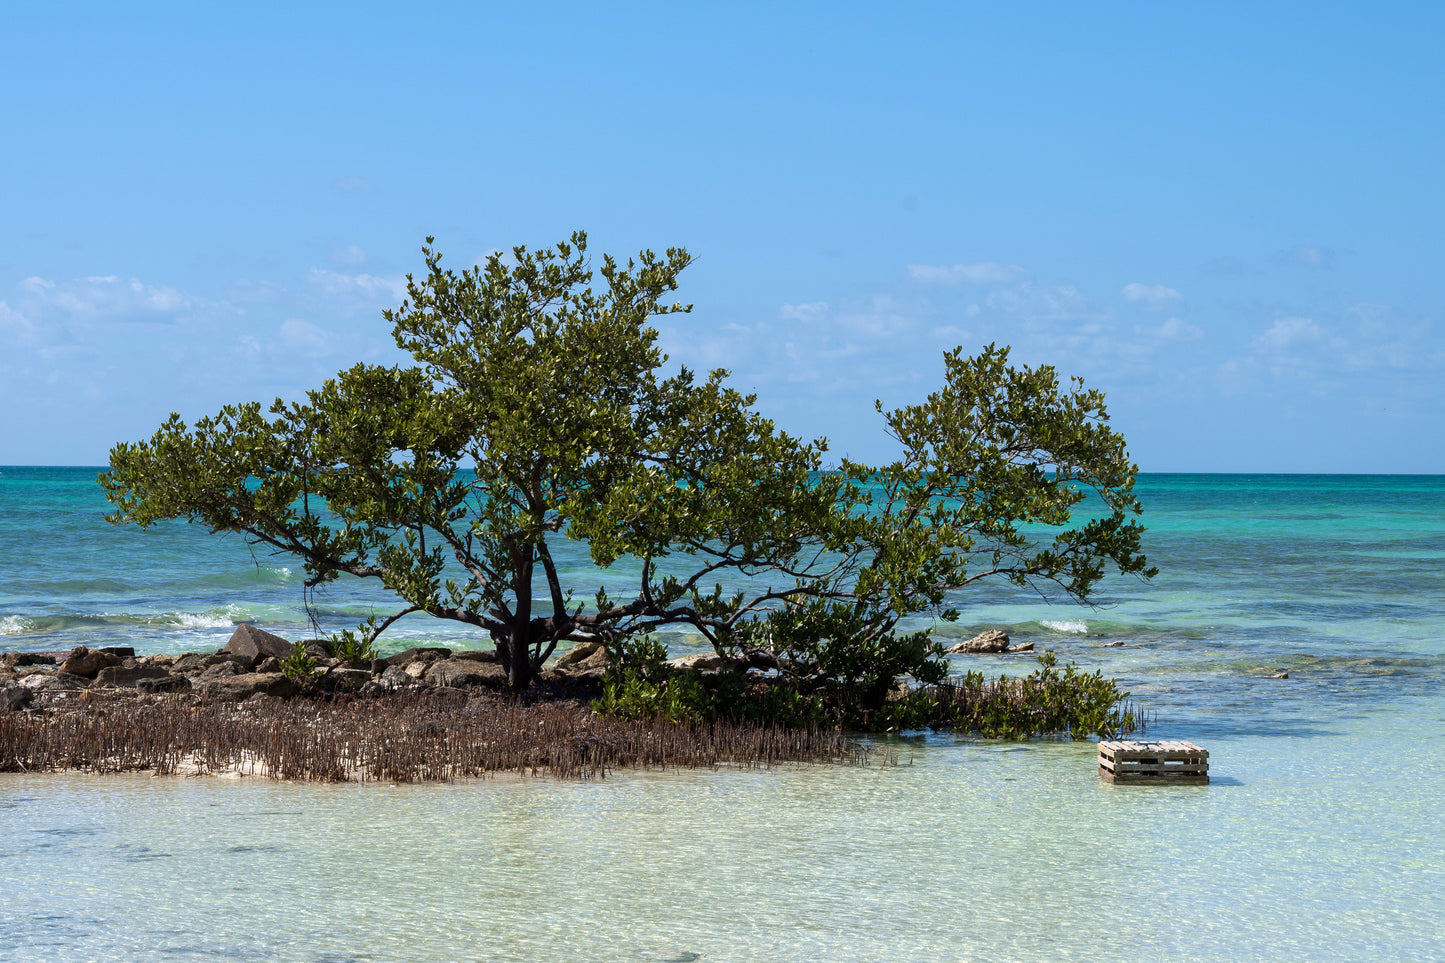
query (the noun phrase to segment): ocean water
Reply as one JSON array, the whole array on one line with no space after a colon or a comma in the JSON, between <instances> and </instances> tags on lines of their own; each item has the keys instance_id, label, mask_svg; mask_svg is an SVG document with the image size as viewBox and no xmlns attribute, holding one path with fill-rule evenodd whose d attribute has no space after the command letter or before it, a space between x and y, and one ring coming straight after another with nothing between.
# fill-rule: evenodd
<instances>
[{"instance_id":1,"label":"ocean water","mask_svg":"<svg viewBox=\"0 0 1445 963\"><path fill-rule=\"evenodd\" d=\"M254 780L0 774L0 960L1398 960L1445 960L1445 539L1445 477L1144 475L1139 485L1158 579L1107 583L1100 608L1081 608L994 586L960 597L964 618L945 635L996 627L1122 681L1152 718L1150 737L1193 739L1212 751L1210 787L1143 788L1100 784L1090 743L999 743L917 735L893 740L898 766L792 768L767 772L618 773L592 783L506 778L445 787L280 785ZM61 649L76 644L132 644L142 653L217 648L243 619L293 638L312 632L297 564L182 524L145 532L107 526L94 470L0 468L0 649ZM341 586L313 606L321 628L342 628L387 601L357 586ZM484 644L449 626L407 618L385 648L438 640L456 646ZM1025 656L975 657L957 664L1022 674L1032 666ZM564 563L579 575L588 570L580 551ZM686 652L694 641L678 633L669 644Z\"/></svg>"}]
</instances>

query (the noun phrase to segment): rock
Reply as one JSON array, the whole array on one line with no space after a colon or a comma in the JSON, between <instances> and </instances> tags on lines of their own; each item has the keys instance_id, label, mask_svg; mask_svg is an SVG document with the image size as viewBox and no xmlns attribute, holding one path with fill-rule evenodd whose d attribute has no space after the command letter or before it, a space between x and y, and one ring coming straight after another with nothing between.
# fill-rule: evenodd
<instances>
[{"instance_id":1,"label":"rock","mask_svg":"<svg viewBox=\"0 0 1445 963\"><path fill-rule=\"evenodd\" d=\"M249 667L229 659L215 663L204 669L197 678L202 681L207 681L250 674Z\"/></svg>"},{"instance_id":2,"label":"rock","mask_svg":"<svg viewBox=\"0 0 1445 963\"><path fill-rule=\"evenodd\" d=\"M0 659L0 664L6 669L13 669L21 667L41 665L55 665L57 661L54 655L47 653L13 652L4 654Z\"/></svg>"},{"instance_id":3,"label":"rock","mask_svg":"<svg viewBox=\"0 0 1445 963\"><path fill-rule=\"evenodd\" d=\"M468 699L468 695L466 691L458 688L442 686L431 690L429 694L436 699L443 702L458 703L465 703Z\"/></svg>"},{"instance_id":4,"label":"rock","mask_svg":"<svg viewBox=\"0 0 1445 963\"><path fill-rule=\"evenodd\" d=\"M408 664L400 669L411 678L418 681L423 679L432 662L418 660Z\"/></svg>"},{"instance_id":5,"label":"rock","mask_svg":"<svg viewBox=\"0 0 1445 963\"><path fill-rule=\"evenodd\" d=\"M1006 651L1013 653L1031 652L1034 651L1034 644L1030 642L1010 646Z\"/></svg>"},{"instance_id":6,"label":"rock","mask_svg":"<svg viewBox=\"0 0 1445 963\"><path fill-rule=\"evenodd\" d=\"M553 667L562 668L580 664L600 651L605 652L605 648L600 641L585 641L577 644L571 649L556 659Z\"/></svg>"},{"instance_id":7,"label":"rock","mask_svg":"<svg viewBox=\"0 0 1445 963\"><path fill-rule=\"evenodd\" d=\"M133 647L127 646L107 646L99 647L93 651L98 651L115 656L121 659L135 658L135 651Z\"/></svg>"},{"instance_id":8,"label":"rock","mask_svg":"<svg viewBox=\"0 0 1445 963\"><path fill-rule=\"evenodd\" d=\"M190 675L198 673L207 667L205 660L214 656L197 653L187 653L174 659L170 667L173 674Z\"/></svg>"},{"instance_id":9,"label":"rock","mask_svg":"<svg viewBox=\"0 0 1445 963\"><path fill-rule=\"evenodd\" d=\"M946 653L957 654L997 653L1008 651L1009 647L1009 637L1007 633L1000 630L987 630L970 639L956 644L946 649Z\"/></svg>"},{"instance_id":10,"label":"rock","mask_svg":"<svg viewBox=\"0 0 1445 963\"><path fill-rule=\"evenodd\" d=\"M289 657L295 647L291 642L248 623L244 623L238 626L223 651L249 657L253 662L259 662L268 657L280 660Z\"/></svg>"},{"instance_id":11,"label":"rock","mask_svg":"<svg viewBox=\"0 0 1445 963\"><path fill-rule=\"evenodd\" d=\"M408 728L407 735L414 738L444 738L448 731L445 726L435 721L423 721Z\"/></svg>"},{"instance_id":12,"label":"rock","mask_svg":"<svg viewBox=\"0 0 1445 963\"><path fill-rule=\"evenodd\" d=\"M170 668L176 661L176 657L168 654L158 654L149 657L149 664Z\"/></svg>"},{"instance_id":13,"label":"rock","mask_svg":"<svg viewBox=\"0 0 1445 963\"><path fill-rule=\"evenodd\" d=\"M118 666L110 666L100 670L96 678L96 685L102 685L134 687L143 679L151 679L170 678L172 674L162 667L134 664L128 666L124 664Z\"/></svg>"},{"instance_id":14,"label":"rock","mask_svg":"<svg viewBox=\"0 0 1445 963\"><path fill-rule=\"evenodd\" d=\"M1104 647L1124 647L1126 644L1122 639L1101 644Z\"/></svg>"},{"instance_id":15,"label":"rock","mask_svg":"<svg viewBox=\"0 0 1445 963\"><path fill-rule=\"evenodd\" d=\"M362 669L350 667L342 667L333 669L320 678L320 684L325 690L356 693L360 691L364 685L372 680L372 674L369 669Z\"/></svg>"},{"instance_id":16,"label":"rock","mask_svg":"<svg viewBox=\"0 0 1445 963\"><path fill-rule=\"evenodd\" d=\"M452 650L442 647L413 647L384 659L388 666L405 666L411 663L419 661L427 663L451 657Z\"/></svg>"},{"instance_id":17,"label":"rock","mask_svg":"<svg viewBox=\"0 0 1445 963\"><path fill-rule=\"evenodd\" d=\"M245 700L259 692L285 699L295 694L297 690L296 684L282 673L246 673L238 675L216 678L201 682L197 688L204 698L231 701Z\"/></svg>"},{"instance_id":18,"label":"rock","mask_svg":"<svg viewBox=\"0 0 1445 963\"><path fill-rule=\"evenodd\" d=\"M0 712L11 712L20 711L28 707L33 700L34 690L17 683L0 686Z\"/></svg>"},{"instance_id":19,"label":"rock","mask_svg":"<svg viewBox=\"0 0 1445 963\"><path fill-rule=\"evenodd\" d=\"M119 665L124 661L120 656L101 650L91 650L82 645L74 647L60 667L62 672L86 678L93 678L102 668Z\"/></svg>"},{"instance_id":20,"label":"rock","mask_svg":"<svg viewBox=\"0 0 1445 963\"><path fill-rule=\"evenodd\" d=\"M1281 671L1271 675L1271 679L1288 679L1290 674L1286 671Z\"/></svg>"},{"instance_id":21,"label":"rock","mask_svg":"<svg viewBox=\"0 0 1445 963\"><path fill-rule=\"evenodd\" d=\"M669 660L669 664L678 669L696 669L706 671L716 671L742 669L746 666L745 662L728 658L712 653L697 653Z\"/></svg>"},{"instance_id":22,"label":"rock","mask_svg":"<svg viewBox=\"0 0 1445 963\"><path fill-rule=\"evenodd\" d=\"M425 681L439 687L461 688L476 685L503 686L506 682L506 674L500 665L492 663L482 663L471 660L454 658L434 662L428 667L424 677Z\"/></svg>"},{"instance_id":23,"label":"rock","mask_svg":"<svg viewBox=\"0 0 1445 963\"><path fill-rule=\"evenodd\" d=\"M400 688L415 685L418 680L418 676L412 675L409 671L410 666L389 665L382 673L378 680L384 685L391 688ZM421 664L422 674L425 670L425 664Z\"/></svg>"},{"instance_id":24,"label":"rock","mask_svg":"<svg viewBox=\"0 0 1445 963\"><path fill-rule=\"evenodd\" d=\"M318 639L311 639L295 643L304 647L307 654L313 658L319 659L332 657L332 650L329 641Z\"/></svg>"},{"instance_id":25,"label":"rock","mask_svg":"<svg viewBox=\"0 0 1445 963\"><path fill-rule=\"evenodd\" d=\"M53 673L35 673L25 676L21 681L21 685L33 691L51 691L84 689L90 682L88 678L61 671Z\"/></svg>"},{"instance_id":26,"label":"rock","mask_svg":"<svg viewBox=\"0 0 1445 963\"><path fill-rule=\"evenodd\" d=\"M449 657L453 659L467 660L480 663L500 663L495 649L487 650L465 650L453 652Z\"/></svg>"},{"instance_id":27,"label":"rock","mask_svg":"<svg viewBox=\"0 0 1445 963\"><path fill-rule=\"evenodd\" d=\"M173 692L182 692L191 689L191 682L186 676L169 674L161 677L139 679L135 684L138 694L146 695Z\"/></svg>"}]
</instances>

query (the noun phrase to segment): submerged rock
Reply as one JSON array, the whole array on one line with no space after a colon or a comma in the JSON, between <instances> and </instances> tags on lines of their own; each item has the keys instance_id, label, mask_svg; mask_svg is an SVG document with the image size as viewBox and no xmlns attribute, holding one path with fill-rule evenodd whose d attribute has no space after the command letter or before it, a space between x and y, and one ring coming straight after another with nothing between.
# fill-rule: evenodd
<instances>
[{"instance_id":1,"label":"submerged rock","mask_svg":"<svg viewBox=\"0 0 1445 963\"><path fill-rule=\"evenodd\" d=\"M1009 634L1000 630L986 630L970 639L956 644L944 650L950 654L1002 653L1009 650Z\"/></svg>"}]
</instances>

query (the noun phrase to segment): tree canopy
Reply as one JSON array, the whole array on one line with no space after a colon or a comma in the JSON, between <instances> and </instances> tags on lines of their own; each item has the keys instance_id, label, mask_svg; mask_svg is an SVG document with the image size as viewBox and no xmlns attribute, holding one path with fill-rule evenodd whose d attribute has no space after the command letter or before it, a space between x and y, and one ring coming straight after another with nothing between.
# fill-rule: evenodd
<instances>
[{"instance_id":1,"label":"tree canopy","mask_svg":"<svg viewBox=\"0 0 1445 963\"><path fill-rule=\"evenodd\" d=\"M306 403L234 404L189 426L174 414L149 441L116 445L101 481L117 523L188 519L300 557L311 588L345 575L377 580L400 599L396 613L360 627L367 642L404 614L418 612L466 623L491 636L513 687L525 688L561 641L596 640L615 646L668 625L690 625L720 652L778 672L802 686L846 685L881 693L903 674L934 680L943 671L928 631L897 634L899 620L922 612L952 620L957 589L993 576L1086 600L1108 568L1148 577L1134 479L1122 436L1110 428L1102 394L1075 380L1064 387L1051 367L1011 366L1007 347L946 354L943 387L919 404L880 413L901 454L888 465L824 464L825 440L805 441L782 432L716 369L703 378L684 367L667 376L651 318L691 310L668 301L691 257L680 248L592 265L581 232L536 252L523 247L463 272L446 269L428 237L422 277L408 277L406 301L384 314L412 366L355 365L308 393ZM599 570L596 579L568 580L552 555L560 538L583 540ZM613 562L634 559L634 583L619 586ZM1077 508L1089 495L1102 510L1076 521ZM725 596L722 581L748 586Z\"/></svg>"}]
</instances>

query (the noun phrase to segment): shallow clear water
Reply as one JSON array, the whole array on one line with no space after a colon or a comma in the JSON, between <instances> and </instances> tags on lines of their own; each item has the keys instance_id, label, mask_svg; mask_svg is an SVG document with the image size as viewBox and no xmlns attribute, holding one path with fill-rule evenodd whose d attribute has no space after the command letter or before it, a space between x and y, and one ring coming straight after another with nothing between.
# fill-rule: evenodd
<instances>
[{"instance_id":1,"label":"shallow clear water","mask_svg":"<svg viewBox=\"0 0 1445 963\"><path fill-rule=\"evenodd\" d=\"M1437 960L1445 933L1445 848L1438 778L1424 779L1445 745L1420 729L1359 724L1316 737L1210 739L1216 780L1211 786L1146 789L1105 785L1094 776L1094 748L1088 744L962 745L936 740L904 751L900 767L621 775L588 784L503 780L464 785L410 787L277 785L265 782L131 777L3 777L0 792L5 838L0 870L12 891L0 898L0 954L8 959L567 960Z\"/></svg>"},{"instance_id":2,"label":"shallow clear water","mask_svg":"<svg viewBox=\"0 0 1445 963\"><path fill-rule=\"evenodd\" d=\"M899 767L621 774L585 784L510 779L451 786L305 786L246 780L0 775L0 960L283 960L1425 960L1445 958L1445 752L1445 478L1147 476L1140 482L1159 579L1110 585L1111 608L1087 610L991 590L967 596L963 632L996 625L1122 680L1157 718L1150 736L1196 740L1211 750L1211 786L1156 789L1100 784L1091 744L957 742L941 737L897 740ZM104 526L88 472L20 483L4 468L0 492L0 648L51 648L109 639L157 652L222 645L237 617L282 630L305 624L293 575L260 575L242 547L181 526L147 534ZM962 665L1026 672L1027 658L977 659ZM390 644L438 636L424 621ZM337 611L373 604L360 592L334 604Z\"/></svg>"}]
</instances>

